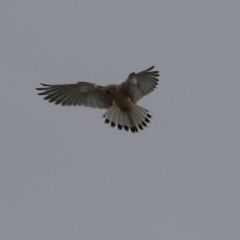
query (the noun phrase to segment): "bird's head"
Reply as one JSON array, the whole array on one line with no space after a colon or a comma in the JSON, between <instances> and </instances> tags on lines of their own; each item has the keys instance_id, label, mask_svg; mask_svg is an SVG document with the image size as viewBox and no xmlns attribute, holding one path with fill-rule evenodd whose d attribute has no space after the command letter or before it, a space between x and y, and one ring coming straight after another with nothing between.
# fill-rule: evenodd
<instances>
[{"instance_id":1,"label":"bird's head","mask_svg":"<svg viewBox=\"0 0 240 240\"><path fill-rule=\"evenodd\" d=\"M107 85L103 90L104 95L105 93L105 97L110 96L114 94L118 91L118 86L113 84L111 85Z\"/></svg>"}]
</instances>

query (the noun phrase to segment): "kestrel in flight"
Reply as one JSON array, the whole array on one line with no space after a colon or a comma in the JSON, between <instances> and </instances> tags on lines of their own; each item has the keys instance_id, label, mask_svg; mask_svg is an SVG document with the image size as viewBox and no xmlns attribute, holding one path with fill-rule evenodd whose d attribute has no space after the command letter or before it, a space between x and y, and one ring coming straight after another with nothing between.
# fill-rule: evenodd
<instances>
[{"instance_id":1,"label":"kestrel in flight","mask_svg":"<svg viewBox=\"0 0 240 240\"><path fill-rule=\"evenodd\" d=\"M41 84L45 88L35 88L38 90L43 91L38 95L46 95L45 100L49 100L49 102L54 102L63 106L73 106L82 105L87 107L108 109L103 116L105 118L105 123L111 123L112 128L113 127L117 126L119 130L124 128L127 132L130 129L133 133L138 132L138 128L142 130L150 121L151 116L148 112L148 110L143 108L136 104L138 100L153 91L158 83L158 78L159 74L158 71L151 71L154 67L154 66L138 73L132 73L128 76L127 80L119 85L113 84L105 86L100 86L93 83L85 82L79 82L75 84L67 84L55 85Z\"/></svg>"}]
</instances>

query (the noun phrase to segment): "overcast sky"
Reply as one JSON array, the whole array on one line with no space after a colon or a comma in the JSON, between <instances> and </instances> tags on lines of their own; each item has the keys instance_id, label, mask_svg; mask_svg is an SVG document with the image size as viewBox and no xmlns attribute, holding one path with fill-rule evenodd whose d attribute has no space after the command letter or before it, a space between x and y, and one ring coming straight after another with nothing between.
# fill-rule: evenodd
<instances>
[{"instance_id":1,"label":"overcast sky","mask_svg":"<svg viewBox=\"0 0 240 240\"><path fill-rule=\"evenodd\" d=\"M0 100L1 111L0 138L0 239L7 240L79 239L88 240L137 240L156 239L171 240L240 239L240 47L240 1L207 0L197 1L184 0L140 1L93 1L86 0L72 1L50 0L32 1L2 0L0 4L0 73L1 77ZM139 101L139 105L149 110L153 118L147 129L138 133L120 131L104 123L104 110L81 107L60 107L43 100L43 96L38 96L35 88L40 87L40 82L54 84L87 81L103 85L123 82L130 73L143 70L154 65L160 72L159 84L155 91Z\"/></svg>"}]
</instances>

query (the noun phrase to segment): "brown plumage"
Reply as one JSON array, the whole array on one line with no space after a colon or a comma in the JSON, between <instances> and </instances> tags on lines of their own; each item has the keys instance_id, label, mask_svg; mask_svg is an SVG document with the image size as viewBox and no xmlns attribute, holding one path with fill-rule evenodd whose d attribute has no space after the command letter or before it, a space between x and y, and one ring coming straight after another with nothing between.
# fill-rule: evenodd
<instances>
[{"instance_id":1,"label":"brown plumage","mask_svg":"<svg viewBox=\"0 0 240 240\"><path fill-rule=\"evenodd\" d=\"M133 132L138 132L138 129L142 130L150 121L151 116L147 110L137 105L137 101L154 90L154 89L158 83L158 78L159 74L158 71L151 71L154 67L154 66L138 73L131 73L125 82L119 85L113 84L104 87L88 82L79 82L75 84L50 85L46 84L41 84L45 87L36 89L42 91L39 95L46 95L45 100L49 100L49 102L54 102L63 106L73 106L82 105L88 107L109 109L104 115L106 123L111 123L112 128L117 125L120 130L124 128L127 132L129 129Z\"/></svg>"}]
</instances>

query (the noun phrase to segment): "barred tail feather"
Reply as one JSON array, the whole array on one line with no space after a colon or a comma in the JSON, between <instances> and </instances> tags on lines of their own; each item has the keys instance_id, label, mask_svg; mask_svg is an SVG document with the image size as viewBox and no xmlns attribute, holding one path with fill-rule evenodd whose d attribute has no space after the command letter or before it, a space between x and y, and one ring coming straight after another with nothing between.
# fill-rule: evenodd
<instances>
[{"instance_id":1,"label":"barred tail feather","mask_svg":"<svg viewBox=\"0 0 240 240\"><path fill-rule=\"evenodd\" d=\"M104 123L110 123L111 126L114 127L117 125L118 129L121 130L124 128L127 132L130 129L133 133L138 131L138 129L143 130L148 125L146 124L150 122L149 118L151 118L151 114L148 114L148 110L145 109L137 105L133 104L130 110L126 111L123 111L115 104L102 116L106 118Z\"/></svg>"}]
</instances>

